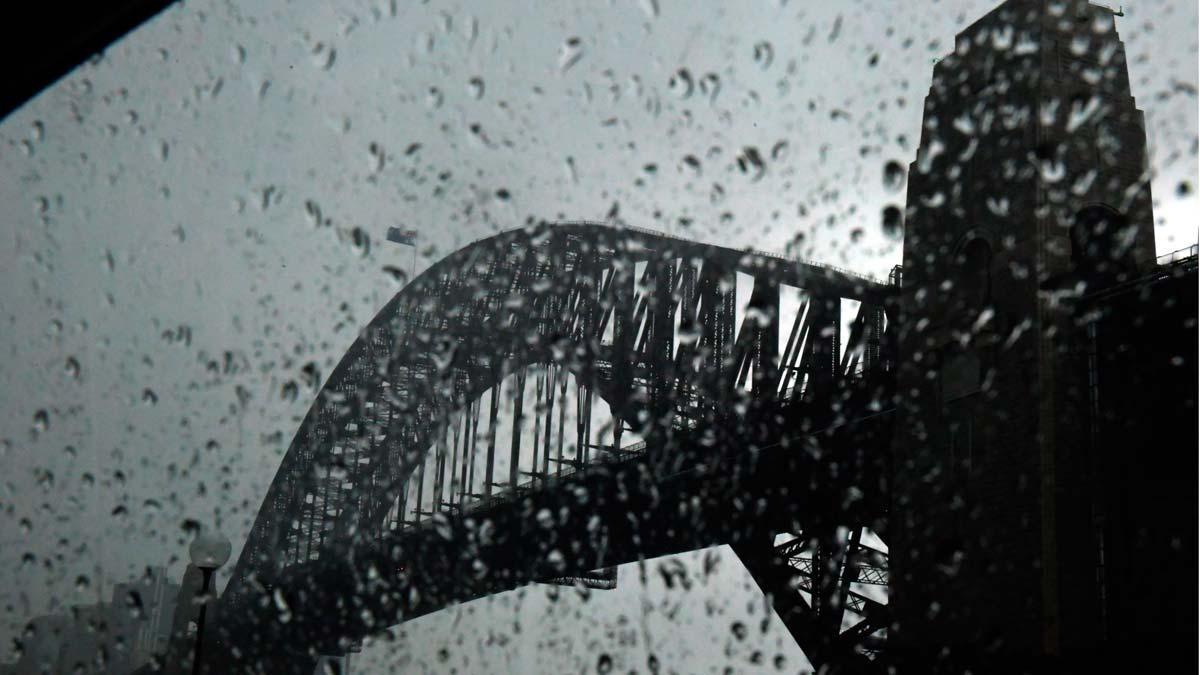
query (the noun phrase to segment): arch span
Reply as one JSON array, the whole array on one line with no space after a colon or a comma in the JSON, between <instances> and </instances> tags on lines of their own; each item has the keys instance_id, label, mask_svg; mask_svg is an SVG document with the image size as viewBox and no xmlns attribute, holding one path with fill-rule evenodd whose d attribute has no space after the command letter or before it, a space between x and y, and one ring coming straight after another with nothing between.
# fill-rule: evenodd
<instances>
[{"instance_id":1,"label":"arch span","mask_svg":"<svg viewBox=\"0 0 1200 675\"><path fill-rule=\"evenodd\" d=\"M347 591L332 577L367 562L386 578L410 576L401 548L448 562L457 554L443 543L480 536L461 507L448 537L405 517L405 487L452 414L478 409L479 395L532 364L555 364L608 403L615 421L612 449L616 459L643 467L638 481L647 492L683 490L680 476L710 455L713 436L736 429L744 442L779 445L784 424L807 432L836 425L867 405L839 392L838 382L887 368L884 304L890 288L846 272L763 253L696 243L646 231L578 223L509 231L475 242L435 264L392 298L368 325L328 379L300 427L269 490L222 600L223 611L248 612L262 594L309 575L329 590ZM486 583L458 582L461 591L443 593L446 602L504 589L556 571L580 572L605 561L605 547L571 557L576 564L526 568ZM491 453L481 494L461 494L484 504L487 519L520 532L531 519L530 500L562 505L551 489L530 497L523 506L492 502ZM722 542L731 522L646 543L628 530L625 556L654 555ZM612 470L571 479L599 492L628 489ZM787 325L781 322L780 286L803 289L804 304ZM621 432L627 428L648 439L638 455L621 456ZM860 303L846 343L842 345L841 301ZM737 275L753 279L744 312L737 308ZM875 404L878 409L880 389L860 388ZM528 543L544 560L544 540ZM412 615L411 607L394 612L393 620ZM439 607L439 600L420 605L428 612ZM493 551L495 565L510 554ZM518 484L514 465L507 487ZM475 548L475 560L490 559Z\"/></svg>"}]
</instances>

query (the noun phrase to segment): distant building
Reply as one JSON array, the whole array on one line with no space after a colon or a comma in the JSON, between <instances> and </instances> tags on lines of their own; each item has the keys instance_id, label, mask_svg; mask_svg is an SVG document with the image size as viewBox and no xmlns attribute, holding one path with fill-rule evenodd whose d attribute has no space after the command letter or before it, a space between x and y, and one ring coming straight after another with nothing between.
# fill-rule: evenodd
<instances>
[{"instance_id":1,"label":"distant building","mask_svg":"<svg viewBox=\"0 0 1200 675\"><path fill-rule=\"evenodd\" d=\"M153 654L165 652L179 587L167 580L164 568L153 568L145 578L133 582L119 584L114 587L110 602L72 606L66 613L38 617L29 622L20 638L21 654L16 664L0 665L0 675L56 675L60 673L104 673L108 675L126 675L149 661Z\"/></svg>"}]
</instances>

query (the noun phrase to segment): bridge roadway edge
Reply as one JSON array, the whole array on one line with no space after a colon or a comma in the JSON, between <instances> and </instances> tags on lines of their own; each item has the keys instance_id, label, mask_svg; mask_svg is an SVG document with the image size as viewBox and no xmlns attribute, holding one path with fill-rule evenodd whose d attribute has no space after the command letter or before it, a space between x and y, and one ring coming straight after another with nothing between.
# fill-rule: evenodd
<instances>
[{"instance_id":1,"label":"bridge roadway edge","mask_svg":"<svg viewBox=\"0 0 1200 675\"><path fill-rule=\"evenodd\" d=\"M688 470L659 476L646 458L584 473L548 491L536 491L481 516L450 519L381 548L369 543L319 565L294 569L275 588L263 588L251 614L227 625L217 654L240 657L223 665L228 671L276 673L310 673L315 659L282 646L303 644L320 654L344 653L347 646L392 625L462 602L513 589L543 579L739 541L762 532L795 531L798 523L848 518L883 531L885 502L865 496L857 487L882 480L880 445L891 438L891 414L885 413L864 424L846 424L817 433L792 432L768 437L770 424L736 424L719 431L712 447L761 449L756 452L722 452L719 461L699 464ZM694 445L687 452L713 453L711 447ZM756 576L764 591L781 593ZM552 563L554 550L562 553L561 566ZM579 502L579 489L586 491L586 508Z\"/></svg>"}]
</instances>

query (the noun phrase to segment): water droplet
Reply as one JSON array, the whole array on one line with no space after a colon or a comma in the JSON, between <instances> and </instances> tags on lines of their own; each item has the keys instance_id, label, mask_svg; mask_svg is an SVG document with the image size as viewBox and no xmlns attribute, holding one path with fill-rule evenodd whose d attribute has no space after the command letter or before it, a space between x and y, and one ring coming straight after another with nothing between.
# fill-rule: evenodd
<instances>
[{"instance_id":1,"label":"water droplet","mask_svg":"<svg viewBox=\"0 0 1200 675\"><path fill-rule=\"evenodd\" d=\"M708 97L710 103L715 102L720 89L720 80L718 74L709 72L702 76L699 81L699 88L701 93Z\"/></svg>"},{"instance_id":2,"label":"water droplet","mask_svg":"<svg viewBox=\"0 0 1200 675\"><path fill-rule=\"evenodd\" d=\"M643 12L651 19L657 18L659 13L658 0L640 0L639 4Z\"/></svg>"},{"instance_id":3,"label":"water droplet","mask_svg":"<svg viewBox=\"0 0 1200 675\"><path fill-rule=\"evenodd\" d=\"M1012 25L1002 24L992 28L991 32L992 44L993 48L999 51L1009 50L1013 43L1014 30Z\"/></svg>"},{"instance_id":4,"label":"water droplet","mask_svg":"<svg viewBox=\"0 0 1200 675\"><path fill-rule=\"evenodd\" d=\"M75 581L75 588L77 592L86 592L90 587L90 579L85 575L78 575Z\"/></svg>"},{"instance_id":5,"label":"water droplet","mask_svg":"<svg viewBox=\"0 0 1200 675\"><path fill-rule=\"evenodd\" d=\"M896 241L900 240L903 235L903 214L900 208L895 205L888 205L883 209L881 222L884 235L891 240Z\"/></svg>"},{"instance_id":6,"label":"water droplet","mask_svg":"<svg viewBox=\"0 0 1200 675\"><path fill-rule=\"evenodd\" d=\"M334 65L336 58L336 49L331 46L326 46L323 42L318 42L314 47L312 51L312 60L314 65L324 70L330 70Z\"/></svg>"},{"instance_id":7,"label":"water droplet","mask_svg":"<svg viewBox=\"0 0 1200 675\"><path fill-rule=\"evenodd\" d=\"M316 363L309 361L301 370L302 380L307 388L311 389L315 389L319 386L321 378L319 369Z\"/></svg>"},{"instance_id":8,"label":"water droplet","mask_svg":"<svg viewBox=\"0 0 1200 675\"><path fill-rule=\"evenodd\" d=\"M158 400L158 396L152 389L146 388L142 394L142 403L148 406L153 406L157 404Z\"/></svg>"},{"instance_id":9,"label":"water droplet","mask_svg":"<svg viewBox=\"0 0 1200 675\"><path fill-rule=\"evenodd\" d=\"M447 516L440 511L432 515L431 521L437 534L445 540L450 541L454 538L454 534Z\"/></svg>"},{"instance_id":10,"label":"water droplet","mask_svg":"<svg viewBox=\"0 0 1200 675\"><path fill-rule=\"evenodd\" d=\"M583 48L581 38L573 36L566 39L560 48L558 64L560 73L564 73L576 64L583 57Z\"/></svg>"},{"instance_id":11,"label":"water droplet","mask_svg":"<svg viewBox=\"0 0 1200 675\"><path fill-rule=\"evenodd\" d=\"M290 608L280 589L276 588L273 594L274 605L279 613L279 621L282 623L288 623L291 619L291 613Z\"/></svg>"},{"instance_id":12,"label":"water droplet","mask_svg":"<svg viewBox=\"0 0 1200 675\"><path fill-rule=\"evenodd\" d=\"M145 615L145 610L143 601L140 594L135 590L131 590L126 593L125 600L125 605L132 619L142 619Z\"/></svg>"},{"instance_id":13,"label":"water droplet","mask_svg":"<svg viewBox=\"0 0 1200 675\"><path fill-rule=\"evenodd\" d=\"M478 142L487 147L493 147L486 132L482 129L482 125L478 123L473 123L468 126L468 129L472 135Z\"/></svg>"},{"instance_id":14,"label":"water droplet","mask_svg":"<svg viewBox=\"0 0 1200 675\"><path fill-rule=\"evenodd\" d=\"M427 106L435 109L441 107L444 97L440 89L436 87L430 87L426 94L425 101Z\"/></svg>"},{"instance_id":15,"label":"water droplet","mask_svg":"<svg viewBox=\"0 0 1200 675\"><path fill-rule=\"evenodd\" d=\"M937 157L945 151L945 146L938 138L934 138L927 144L923 144L918 148L917 167L920 173L925 174L930 173L933 167L933 163Z\"/></svg>"},{"instance_id":16,"label":"water droplet","mask_svg":"<svg viewBox=\"0 0 1200 675\"><path fill-rule=\"evenodd\" d=\"M1193 190L1192 185L1188 181L1184 180L1177 185L1176 192L1179 197L1186 197L1192 194Z\"/></svg>"},{"instance_id":17,"label":"water droplet","mask_svg":"<svg viewBox=\"0 0 1200 675\"><path fill-rule=\"evenodd\" d=\"M389 265L385 265L382 269L383 272L388 275L391 279L398 287L402 287L407 284L408 276L404 270L398 267Z\"/></svg>"},{"instance_id":18,"label":"water droplet","mask_svg":"<svg viewBox=\"0 0 1200 675\"><path fill-rule=\"evenodd\" d=\"M1067 125L1067 133L1073 133L1081 126L1087 123L1101 108L1101 100L1099 96L1094 95L1085 100L1081 98L1072 101L1071 108L1068 118Z\"/></svg>"},{"instance_id":19,"label":"water droplet","mask_svg":"<svg viewBox=\"0 0 1200 675\"><path fill-rule=\"evenodd\" d=\"M1069 49L1075 56L1084 56L1089 50L1091 41L1089 37L1085 35L1076 35L1072 38Z\"/></svg>"},{"instance_id":20,"label":"water droplet","mask_svg":"<svg viewBox=\"0 0 1200 675\"><path fill-rule=\"evenodd\" d=\"M952 126L963 135L968 136L974 135L975 131L975 125L969 114L965 113L954 118L952 122Z\"/></svg>"},{"instance_id":21,"label":"water droplet","mask_svg":"<svg viewBox=\"0 0 1200 675\"><path fill-rule=\"evenodd\" d=\"M981 312L972 326L972 331L978 333L993 319L995 314L992 308L988 307Z\"/></svg>"},{"instance_id":22,"label":"water droplet","mask_svg":"<svg viewBox=\"0 0 1200 675\"><path fill-rule=\"evenodd\" d=\"M687 68L680 68L668 79L668 87L670 92L677 97L681 99L686 99L693 93L694 85L693 79Z\"/></svg>"},{"instance_id":23,"label":"water droplet","mask_svg":"<svg viewBox=\"0 0 1200 675\"><path fill-rule=\"evenodd\" d=\"M1038 167L1042 180L1048 183L1055 183L1063 179L1066 174L1065 164L1056 158L1048 158L1046 159L1039 159L1036 163Z\"/></svg>"},{"instance_id":24,"label":"water droplet","mask_svg":"<svg viewBox=\"0 0 1200 675\"><path fill-rule=\"evenodd\" d=\"M468 95L477 101L483 97L485 90L483 78L477 77L473 77L468 81L467 88Z\"/></svg>"},{"instance_id":25,"label":"water droplet","mask_svg":"<svg viewBox=\"0 0 1200 675\"><path fill-rule=\"evenodd\" d=\"M80 365L78 361L75 357L67 357L64 367L64 371L69 378L73 379L78 379L80 375Z\"/></svg>"},{"instance_id":26,"label":"water droplet","mask_svg":"<svg viewBox=\"0 0 1200 675\"><path fill-rule=\"evenodd\" d=\"M368 151L371 171L376 173L380 171L384 168L386 157L386 153L380 144L376 142L371 142L368 146Z\"/></svg>"},{"instance_id":27,"label":"water droplet","mask_svg":"<svg viewBox=\"0 0 1200 675\"><path fill-rule=\"evenodd\" d=\"M49 426L49 417L48 412L44 409L40 409L34 413L33 419L32 428L34 435L47 431Z\"/></svg>"},{"instance_id":28,"label":"water droplet","mask_svg":"<svg viewBox=\"0 0 1200 675\"><path fill-rule=\"evenodd\" d=\"M350 230L349 237L349 242L352 248L359 257L366 257L370 252L370 237L361 227L355 226Z\"/></svg>"},{"instance_id":29,"label":"water droplet","mask_svg":"<svg viewBox=\"0 0 1200 675\"><path fill-rule=\"evenodd\" d=\"M323 218L321 208L317 202L311 199L305 201L304 206L306 213L310 219L314 227L318 227L324 224L329 224L329 220Z\"/></svg>"},{"instance_id":30,"label":"water droplet","mask_svg":"<svg viewBox=\"0 0 1200 675\"><path fill-rule=\"evenodd\" d=\"M760 68L765 69L769 67L773 62L774 54L773 47L769 41L760 41L753 46L753 60Z\"/></svg>"},{"instance_id":31,"label":"water droplet","mask_svg":"<svg viewBox=\"0 0 1200 675\"><path fill-rule=\"evenodd\" d=\"M883 186L889 192L897 192L903 188L906 178L906 169L899 161L891 160L884 165L883 174Z\"/></svg>"},{"instance_id":32,"label":"water droplet","mask_svg":"<svg viewBox=\"0 0 1200 675\"><path fill-rule=\"evenodd\" d=\"M753 181L761 179L765 172L765 165L759 152L756 147L744 147L735 161L740 172L750 176Z\"/></svg>"}]
</instances>

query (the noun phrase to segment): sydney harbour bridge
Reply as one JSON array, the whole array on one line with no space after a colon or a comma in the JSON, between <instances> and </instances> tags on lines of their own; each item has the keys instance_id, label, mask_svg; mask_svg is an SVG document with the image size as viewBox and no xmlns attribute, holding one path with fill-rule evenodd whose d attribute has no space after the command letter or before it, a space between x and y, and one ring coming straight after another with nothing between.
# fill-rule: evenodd
<instances>
[{"instance_id":1,"label":"sydney harbour bridge","mask_svg":"<svg viewBox=\"0 0 1200 675\"><path fill-rule=\"evenodd\" d=\"M1154 577L1195 577L1195 445L1167 442L1163 428L1195 428L1196 251L1156 261L1141 112L1135 107L1111 11L1088 3L1009 0L958 36L955 53L936 64L918 156L910 171L903 265L885 282L793 258L690 241L645 230L594 223L546 223L481 239L434 264L395 295L360 334L320 392L290 445L220 601L220 631L209 639L216 672L311 672L318 654L341 654L368 635L444 607L539 581L611 586L615 565L716 545L731 545L813 665L839 672L883 672L892 664L916 673L954 666L1063 670L1103 658L1134 658L1195 637L1196 606ZM1082 121L1067 112L1079 96L1096 96L1101 112ZM1004 50L990 36L1016 32Z\"/></svg>"},{"instance_id":2,"label":"sydney harbour bridge","mask_svg":"<svg viewBox=\"0 0 1200 675\"><path fill-rule=\"evenodd\" d=\"M886 512L881 481L890 436L894 350L884 309L896 288L831 268L601 224L565 224L510 231L476 242L432 266L388 303L344 358L304 422L263 508L233 579L279 579L286 592L265 608L271 626L333 654L355 637L444 606L542 579L582 577L599 568L719 544L732 543L764 585L779 583L778 558L802 566L808 585L776 587L775 605L806 652L815 655L857 644L839 631L847 610L857 616L852 635L864 639L887 626L885 606L854 591L842 570L846 558L863 583L886 584L886 555L859 542L861 527L877 527ZM231 584L224 594L222 615L253 613L253 588ZM858 305L844 336L842 307ZM740 275L749 302L736 312ZM853 525L849 541L838 537L838 525Z\"/></svg>"}]
</instances>

